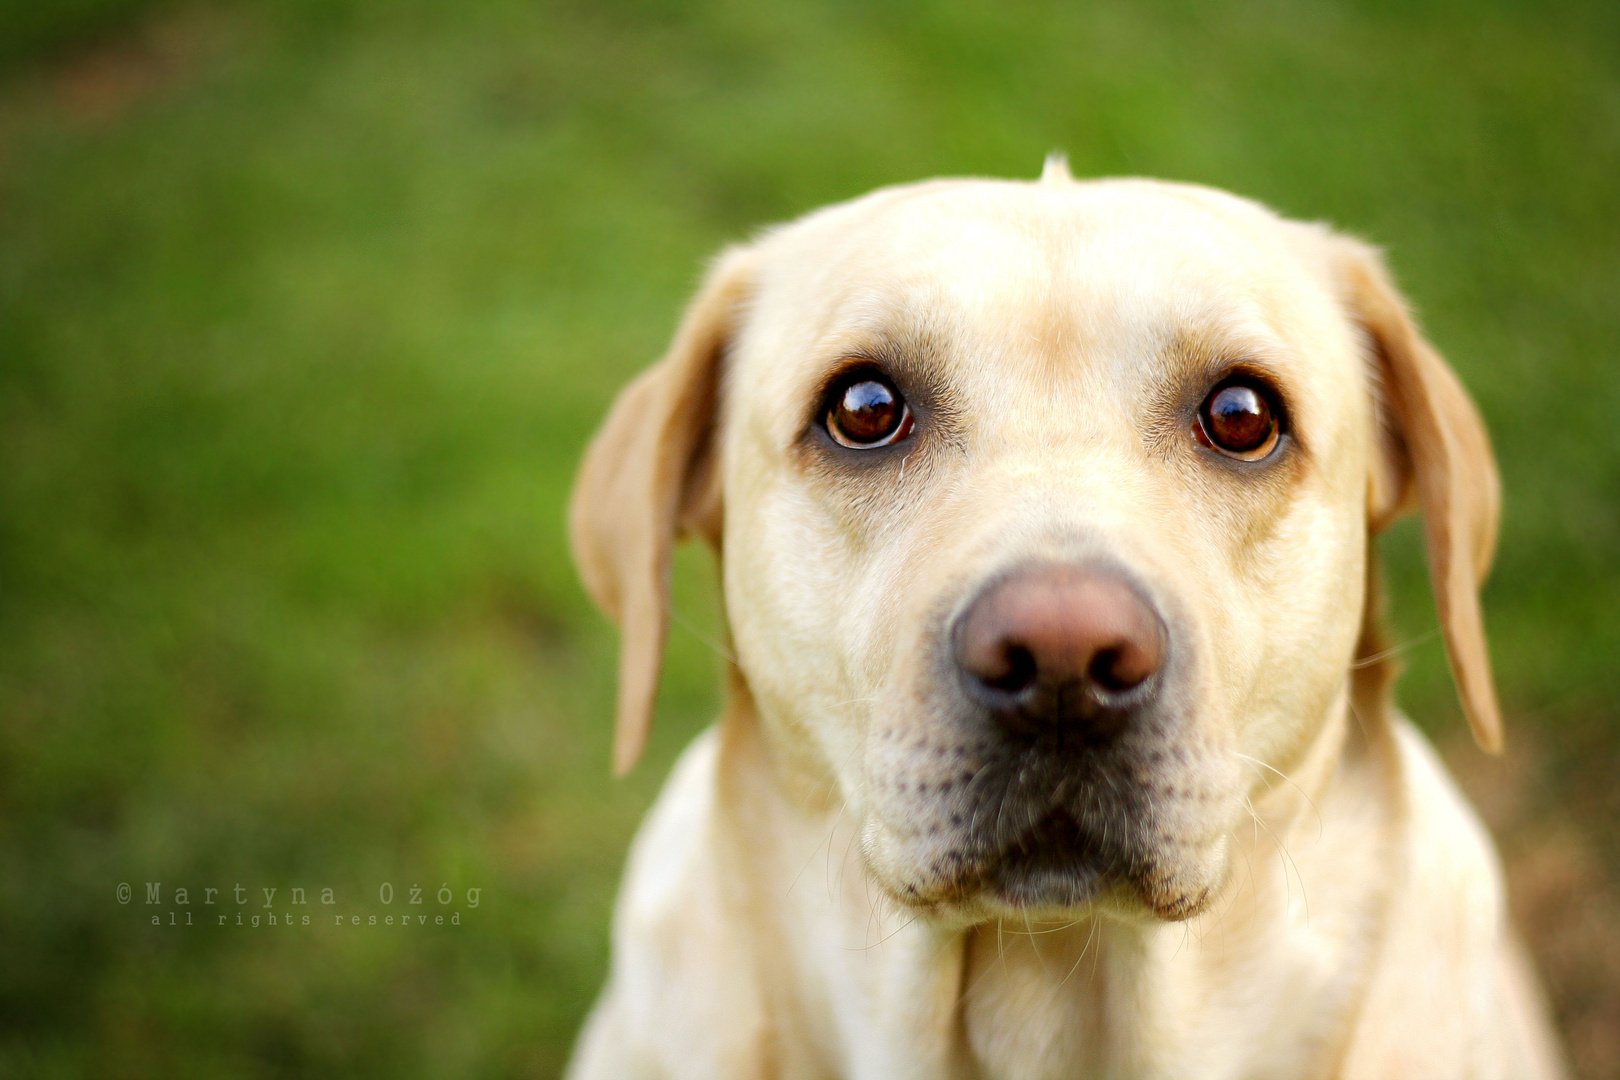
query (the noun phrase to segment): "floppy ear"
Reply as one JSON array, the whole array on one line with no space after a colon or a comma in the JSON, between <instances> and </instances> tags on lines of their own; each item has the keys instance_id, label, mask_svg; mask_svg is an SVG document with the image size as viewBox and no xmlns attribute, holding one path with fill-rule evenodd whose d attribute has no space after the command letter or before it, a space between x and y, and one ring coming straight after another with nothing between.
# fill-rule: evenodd
<instances>
[{"instance_id":1,"label":"floppy ear","mask_svg":"<svg viewBox=\"0 0 1620 1080\"><path fill-rule=\"evenodd\" d=\"M1374 249L1343 238L1340 273L1349 310L1368 336L1379 425L1369 486L1369 531L1380 532L1410 508L1414 496L1423 516L1429 566L1440 625L1463 708L1479 746L1492 753L1502 752L1502 725L1492 677L1479 597L1495 549L1501 486L1483 420L1459 380L1415 326Z\"/></svg>"},{"instance_id":2,"label":"floppy ear","mask_svg":"<svg viewBox=\"0 0 1620 1080\"><path fill-rule=\"evenodd\" d=\"M614 771L622 776L634 766L646 744L655 703L668 624L671 559L678 536L695 530L719 548L722 513L714 440L722 360L752 285L752 254L744 248L722 253L689 308L666 355L623 389L588 448L574 486L569 515L570 545L586 591L620 628L621 640L614 748Z\"/></svg>"}]
</instances>

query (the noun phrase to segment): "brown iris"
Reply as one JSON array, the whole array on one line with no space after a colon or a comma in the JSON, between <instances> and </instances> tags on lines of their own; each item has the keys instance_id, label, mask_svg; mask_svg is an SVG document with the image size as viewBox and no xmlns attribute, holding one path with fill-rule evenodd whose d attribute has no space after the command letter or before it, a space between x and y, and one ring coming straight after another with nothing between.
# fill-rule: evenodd
<instances>
[{"instance_id":1,"label":"brown iris","mask_svg":"<svg viewBox=\"0 0 1620 1080\"><path fill-rule=\"evenodd\" d=\"M869 449L888 445L906 437L913 427L912 415L904 400L892 384L875 373L863 372L845 379L831 394L826 417L827 430L834 440L847 447Z\"/></svg>"},{"instance_id":2,"label":"brown iris","mask_svg":"<svg viewBox=\"0 0 1620 1080\"><path fill-rule=\"evenodd\" d=\"M1252 461L1267 457L1279 442L1280 428L1277 412L1266 390L1250 381L1226 381L1211 392L1199 409L1195 432L1202 443L1229 456Z\"/></svg>"}]
</instances>

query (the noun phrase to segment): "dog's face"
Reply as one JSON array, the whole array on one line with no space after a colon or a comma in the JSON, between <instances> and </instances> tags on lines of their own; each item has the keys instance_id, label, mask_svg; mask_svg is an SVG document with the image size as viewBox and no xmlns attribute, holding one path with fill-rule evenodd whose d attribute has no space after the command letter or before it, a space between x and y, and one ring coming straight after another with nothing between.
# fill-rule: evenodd
<instances>
[{"instance_id":1,"label":"dog's face","mask_svg":"<svg viewBox=\"0 0 1620 1080\"><path fill-rule=\"evenodd\" d=\"M1223 869L1224 836L1242 819L1257 760L1285 770L1323 717L1342 705L1362 612L1371 398L1362 354L1311 236L1239 201L1139 183L1035 185L958 183L879 197L813 219L766 241L751 315L732 354L724 404L725 592L741 666L774 739L825 769L860 827L868 869L887 890L907 902L1067 907L1120 884L1162 914L1195 911Z\"/></svg>"},{"instance_id":2,"label":"dog's face","mask_svg":"<svg viewBox=\"0 0 1620 1080\"><path fill-rule=\"evenodd\" d=\"M1093 901L1178 919L1202 909L1225 873L1227 836L1246 820L1252 790L1293 769L1327 723L1344 715L1363 616L1369 523L1393 514L1426 455L1379 391L1378 319L1353 309L1343 263L1346 242L1218 192L1140 181L1077 184L1060 177L1051 183L941 182L877 193L771 233L718 273L709 339L684 351L709 356L711 392L669 402L675 432L693 431L664 483L668 502L718 541L737 662L776 760L798 791L854 818L867 871L895 900L956 917L1058 911ZM1385 377L1400 383L1400 363L1383 356ZM701 310L683 332L702 336Z\"/></svg>"}]
</instances>

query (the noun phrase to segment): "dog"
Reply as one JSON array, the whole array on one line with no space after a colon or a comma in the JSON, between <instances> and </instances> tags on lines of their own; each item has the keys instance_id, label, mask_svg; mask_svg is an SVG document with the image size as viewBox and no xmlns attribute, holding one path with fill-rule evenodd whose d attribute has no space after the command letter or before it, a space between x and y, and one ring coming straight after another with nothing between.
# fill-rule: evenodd
<instances>
[{"instance_id":1,"label":"dog","mask_svg":"<svg viewBox=\"0 0 1620 1080\"><path fill-rule=\"evenodd\" d=\"M1373 538L1411 507L1421 509L1438 616L1463 709L1482 748L1499 753L1503 739L1477 592L1494 552L1500 488L1484 424L1459 381L1416 328L1374 248L1210 188L1138 179L1075 181L1055 158L1037 181L937 180L881 190L771 230L717 258L664 358L625 388L586 453L570 508L570 543L585 587L621 630L614 763L628 771L646 743L666 635L671 552L680 536L702 537L718 555L730 648L722 717L684 753L634 842L615 914L611 974L577 1044L569 1076L595 1078L1336 1078L1555 1078L1564 1070L1537 982L1509 922L1492 842L1423 738L1390 702L1394 655L1382 637Z\"/></svg>"}]
</instances>

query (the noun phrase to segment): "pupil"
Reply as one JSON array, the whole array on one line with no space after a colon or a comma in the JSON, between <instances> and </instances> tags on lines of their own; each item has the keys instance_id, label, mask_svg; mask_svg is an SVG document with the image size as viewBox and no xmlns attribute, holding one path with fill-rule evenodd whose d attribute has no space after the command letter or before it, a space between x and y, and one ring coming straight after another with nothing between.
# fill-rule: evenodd
<instances>
[{"instance_id":1,"label":"pupil","mask_svg":"<svg viewBox=\"0 0 1620 1080\"><path fill-rule=\"evenodd\" d=\"M1219 443L1231 450L1248 450L1259 446L1270 434L1271 420L1269 407L1258 392L1248 386L1231 386L1223 389L1216 394L1210 405L1213 434Z\"/></svg>"},{"instance_id":2,"label":"pupil","mask_svg":"<svg viewBox=\"0 0 1620 1080\"><path fill-rule=\"evenodd\" d=\"M889 433L897 413L895 395L885 384L874 380L866 380L848 387L843 396L839 419L840 425L849 437L858 442L870 442L881 438Z\"/></svg>"}]
</instances>

